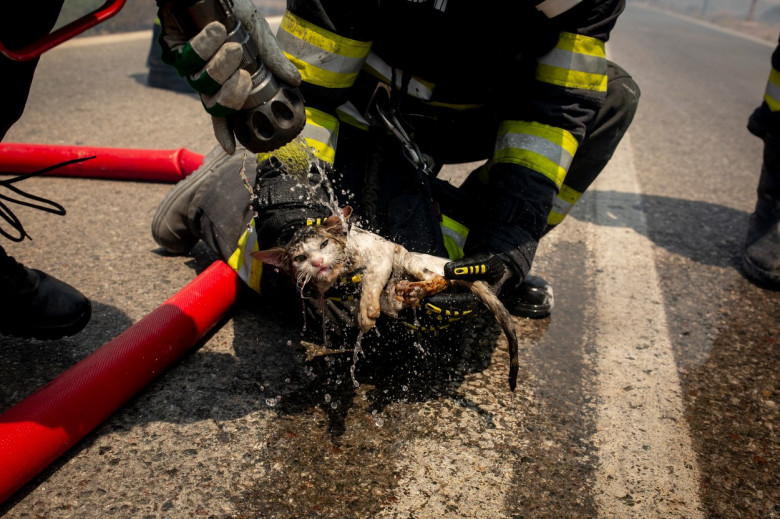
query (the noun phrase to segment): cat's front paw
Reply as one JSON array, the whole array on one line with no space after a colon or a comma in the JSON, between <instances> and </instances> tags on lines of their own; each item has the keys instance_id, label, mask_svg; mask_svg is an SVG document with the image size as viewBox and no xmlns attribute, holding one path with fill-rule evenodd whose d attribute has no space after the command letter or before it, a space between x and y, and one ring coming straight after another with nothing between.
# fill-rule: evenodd
<instances>
[{"instance_id":1,"label":"cat's front paw","mask_svg":"<svg viewBox=\"0 0 780 519\"><path fill-rule=\"evenodd\" d=\"M358 322L361 332L366 333L372 328L373 328L376 322L376 318L372 318L362 312L361 311L358 317Z\"/></svg>"},{"instance_id":2,"label":"cat's front paw","mask_svg":"<svg viewBox=\"0 0 780 519\"><path fill-rule=\"evenodd\" d=\"M371 329L375 324L381 312L380 305L371 303L373 304L365 304L361 305L358 317L358 323L361 330L364 333Z\"/></svg>"}]
</instances>

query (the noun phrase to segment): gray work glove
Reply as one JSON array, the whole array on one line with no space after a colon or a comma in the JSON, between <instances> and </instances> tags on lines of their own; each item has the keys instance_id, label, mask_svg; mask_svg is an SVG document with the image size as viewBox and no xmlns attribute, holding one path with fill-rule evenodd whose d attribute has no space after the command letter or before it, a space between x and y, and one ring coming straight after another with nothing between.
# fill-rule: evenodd
<instances>
[{"instance_id":1,"label":"gray work glove","mask_svg":"<svg viewBox=\"0 0 780 519\"><path fill-rule=\"evenodd\" d=\"M159 42L162 48L162 58L164 62L175 67L179 74L186 78L191 87L200 94L204 109L211 114L215 136L221 147L229 154L235 153L235 136L227 121L226 117L242 109L251 89L251 75L239 67L244 52L238 42L226 42L227 34L225 26L218 22L211 22L196 35L189 38L183 33L172 14L175 3L168 1L160 1L158 14L162 28ZM233 0L233 11L235 16L247 30L258 46L260 58L269 71L282 81L297 87L301 81L299 72L284 54L267 22L251 0Z\"/></svg>"}]
</instances>

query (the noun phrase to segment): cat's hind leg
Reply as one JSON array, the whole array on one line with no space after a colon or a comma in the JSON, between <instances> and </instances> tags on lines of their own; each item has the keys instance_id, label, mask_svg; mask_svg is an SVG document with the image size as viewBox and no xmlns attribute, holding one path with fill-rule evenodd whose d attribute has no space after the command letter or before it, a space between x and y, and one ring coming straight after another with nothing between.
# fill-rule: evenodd
<instances>
[{"instance_id":1,"label":"cat's hind leg","mask_svg":"<svg viewBox=\"0 0 780 519\"><path fill-rule=\"evenodd\" d=\"M448 259L421 253L416 253L405 250L400 254L398 254L399 261L397 267L411 277L420 281L429 281L438 276L443 276L444 266L449 261Z\"/></svg>"}]
</instances>

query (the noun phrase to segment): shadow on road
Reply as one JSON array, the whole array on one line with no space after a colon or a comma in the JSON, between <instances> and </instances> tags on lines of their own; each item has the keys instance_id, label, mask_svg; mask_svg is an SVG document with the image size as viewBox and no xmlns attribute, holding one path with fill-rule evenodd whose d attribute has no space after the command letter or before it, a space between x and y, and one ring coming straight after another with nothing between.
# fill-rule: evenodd
<instances>
[{"instance_id":1,"label":"shadow on road","mask_svg":"<svg viewBox=\"0 0 780 519\"><path fill-rule=\"evenodd\" d=\"M645 212L647 224L646 236L657 245L671 252L685 257L702 264L725 268L732 267L738 269L740 248L744 240L749 213L712 203L651 195L639 195L641 208L636 208ZM612 222L609 224L616 227L627 226L630 224L618 219L612 209L629 207L637 201L637 195L612 191L600 191L598 195L600 202L597 207L598 215L586 216L575 209L570 216L590 223Z\"/></svg>"}]
</instances>

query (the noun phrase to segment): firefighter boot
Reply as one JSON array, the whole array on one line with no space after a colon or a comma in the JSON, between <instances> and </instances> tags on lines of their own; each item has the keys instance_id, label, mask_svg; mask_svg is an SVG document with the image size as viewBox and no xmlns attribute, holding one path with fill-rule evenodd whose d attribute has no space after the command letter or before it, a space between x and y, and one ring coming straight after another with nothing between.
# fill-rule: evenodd
<instances>
[{"instance_id":1,"label":"firefighter boot","mask_svg":"<svg viewBox=\"0 0 780 519\"><path fill-rule=\"evenodd\" d=\"M171 254L186 254L201 238L199 226L197 220L198 202L204 191L216 177L220 166L232 158L241 160L241 150L237 149L234 155L228 155L218 144L205 157L203 163L194 173L177 183L161 202L153 218L152 225L152 234L155 241L167 252ZM240 165L234 170L238 176Z\"/></svg>"},{"instance_id":2,"label":"firefighter boot","mask_svg":"<svg viewBox=\"0 0 780 519\"><path fill-rule=\"evenodd\" d=\"M538 319L546 317L550 314L554 306L554 299L552 286L545 280L538 276L528 275L519 286L508 291L500 293L500 298L510 313L515 316L529 318Z\"/></svg>"},{"instance_id":3,"label":"firefighter boot","mask_svg":"<svg viewBox=\"0 0 780 519\"><path fill-rule=\"evenodd\" d=\"M0 247L0 333L24 338L55 339L76 334L85 327L91 316L91 302L73 287L41 271L26 268L11 257Z\"/></svg>"},{"instance_id":4,"label":"firefighter boot","mask_svg":"<svg viewBox=\"0 0 780 519\"><path fill-rule=\"evenodd\" d=\"M780 291L780 139L772 136L764 136L765 143L762 168L757 190L758 197L754 212L750 217L749 225L743 255L743 264L746 276L758 285Z\"/></svg>"}]
</instances>

